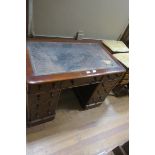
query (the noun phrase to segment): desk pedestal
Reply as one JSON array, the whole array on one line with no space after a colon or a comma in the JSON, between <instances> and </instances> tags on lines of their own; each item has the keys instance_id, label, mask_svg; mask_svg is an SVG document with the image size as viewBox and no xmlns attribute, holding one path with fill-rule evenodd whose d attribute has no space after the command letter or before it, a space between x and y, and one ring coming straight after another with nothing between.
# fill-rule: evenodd
<instances>
[{"instance_id":1,"label":"desk pedestal","mask_svg":"<svg viewBox=\"0 0 155 155\"><path fill-rule=\"evenodd\" d=\"M115 74L112 74L108 75L100 76L85 78L70 80L51 83L41 84L28 84L27 87L27 125L28 127L46 122L55 118L56 109L59 99L62 90L69 88L72 88L77 96L79 100L82 107L82 108L87 109L93 108L101 104L109 93L116 85L121 79L123 75L123 73L119 73Z\"/></svg>"}]
</instances>

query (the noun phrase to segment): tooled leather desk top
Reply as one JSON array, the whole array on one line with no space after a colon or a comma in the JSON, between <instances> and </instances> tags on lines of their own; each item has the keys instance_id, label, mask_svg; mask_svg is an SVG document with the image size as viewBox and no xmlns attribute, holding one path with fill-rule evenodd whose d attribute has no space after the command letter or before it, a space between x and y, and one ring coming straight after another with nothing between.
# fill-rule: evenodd
<instances>
[{"instance_id":1,"label":"tooled leather desk top","mask_svg":"<svg viewBox=\"0 0 155 155\"><path fill-rule=\"evenodd\" d=\"M35 76L45 75L61 73L70 72L83 71L101 69L113 68L118 66L118 65L104 50L98 43L76 43L56 42L27 42L27 47L29 50L30 59L32 66L33 71Z\"/></svg>"}]
</instances>

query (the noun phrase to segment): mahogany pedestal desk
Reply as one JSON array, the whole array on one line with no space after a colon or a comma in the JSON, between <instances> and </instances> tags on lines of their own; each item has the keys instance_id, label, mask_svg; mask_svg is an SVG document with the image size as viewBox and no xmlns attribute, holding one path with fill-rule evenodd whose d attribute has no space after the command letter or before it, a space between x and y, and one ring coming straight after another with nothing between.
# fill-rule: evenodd
<instances>
[{"instance_id":1,"label":"mahogany pedestal desk","mask_svg":"<svg viewBox=\"0 0 155 155\"><path fill-rule=\"evenodd\" d=\"M27 125L28 127L52 120L55 116L56 112L56 108L62 91L69 88L73 89L79 100L82 108L86 109L93 108L101 104L109 93L122 78L124 76L125 70L123 66L112 56L104 46L101 41L89 40L84 40L78 41L71 39L56 39L35 38L27 40L27 55L26 62L27 68L26 72L27 76L27 103L26 107L27 111Z\"/></svg>"}]
</instances>

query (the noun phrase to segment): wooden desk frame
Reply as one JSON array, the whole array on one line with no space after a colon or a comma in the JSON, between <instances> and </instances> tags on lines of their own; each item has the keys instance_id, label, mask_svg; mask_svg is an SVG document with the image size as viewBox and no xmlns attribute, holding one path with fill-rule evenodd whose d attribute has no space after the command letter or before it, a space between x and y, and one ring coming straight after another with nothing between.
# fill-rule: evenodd
<instances>
[{"instance_id":1,"label":"wooden desk frame","mask_svg":"<svg viewBox=\"0 0 155 155\"><path fill-rule=\"evenodd\" d=\"M39 38L31 38L26 41L34 41L63 42L76 42L81 43L79 42L94 43L99 43L100 45L111 58L114 59L118 66L114 68L110 69L99 69L94 73L87 74L86 71L75 72L56 74L51 75L35 76L33 72L29 55L28 48L26 54L26 67L27 89L27 123L28 127L42 123L54 119L55 115L56 107L57 106L61 91L68 88L72 88L76 94L79 99L82 108L86 109L93 108L101 104L109 93L122 78L124 76L125 70L123 66L113 57L103 45L101 41L91 40L82 40L78 41L71 39L59 39Z\"/></svg>"}]
</instances>

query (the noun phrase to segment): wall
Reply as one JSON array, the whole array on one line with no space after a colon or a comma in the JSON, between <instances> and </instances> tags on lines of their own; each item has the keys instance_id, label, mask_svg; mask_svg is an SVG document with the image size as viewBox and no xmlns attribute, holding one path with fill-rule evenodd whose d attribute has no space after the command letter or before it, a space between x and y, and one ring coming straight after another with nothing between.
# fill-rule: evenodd
<instances>
[{"instance_id":1,"label":"wall","mask_svg":"<svg viewBox=\"0 0 155 155\"><path fill-rule=\"evenodd\" d=\"M109 39L117 39L120 35L125 29L128 23L129 10L128 6L129 0L33 0L33 16L32 25L33 33L36 35L60 36L63 37L74 37L75 33L80 30L84 32L86 38L93 38L100 39L104 38Z\"/></svg>"}]
</instances>

